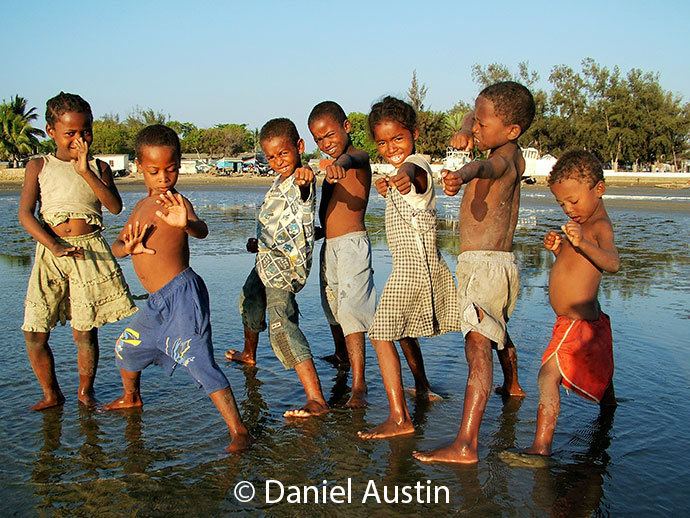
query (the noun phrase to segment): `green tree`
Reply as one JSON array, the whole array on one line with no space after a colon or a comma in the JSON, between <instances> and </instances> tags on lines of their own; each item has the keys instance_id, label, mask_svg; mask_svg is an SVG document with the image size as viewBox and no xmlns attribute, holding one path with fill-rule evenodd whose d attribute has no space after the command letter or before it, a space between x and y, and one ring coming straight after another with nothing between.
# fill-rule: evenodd
<instances>
[{"instance_id":1,"label":"green tree","mask_svg":"<svg viewBox=\"0 0 690 518\"><path fill-rule=\"evenodd\" d=\"M134 156L134 140L128 127L119 121L119 116L115 114L107 114L93 122L93 131L94 139L91 148L91 152L97 154L117 154L124 153Z\"/></svg>"},{"instance_id":2,"label":"green tree","mask_svg":"<svg viewBox=\"0 0 690 518\"><path fill-rule=\"evenodd\" d=\"M423 84L419 85L416 74L416 70L413 70L413 73L411 83L407 93L409 102L418 113L424 110L424 101L426 97L428 90L426 85Z\"/></svg>"},{"instance_id":3,"label":"green tree","mask_svg":"<svg viewBox=\"0 0 690 518\"><path fill-rule=\"evenodd\" d=\"M368 117L366 114L359 112L352 112L348 114L348 118L351 124L351 128L350 136L354 147L362 150L368 153L372 161L376 161L380 159L376 146L370 135L368 125Z\"/></svg>"},{"instance_id":4,"label":"green tree","mask_svg":"<svg viewBox=\"0 0 690 518\"><path fill-rule=\"evenodd\" d=\"M0 103L0 156L15 162L36 152L40 145L39 137L44 137L45 133L41 130L33 127L32 123L37 119L36 108L34 107L27 110L27 99L16 95L9 102Z\"/></svg>"},{"instance_id":5,"label":"green tree","mask_svg":"<svg viewBox=\"0 0 690 518\"><path fill-rule=\"evenodd\" d=\"M433 158L441 158L445 156L448 143L452 134L447 124L446 114L442 112L432 111L423 111L418 113L417 119L417 123L419 134L416 144L416 148L418 152L430 155Z\"/></svg>"}]
</instances>

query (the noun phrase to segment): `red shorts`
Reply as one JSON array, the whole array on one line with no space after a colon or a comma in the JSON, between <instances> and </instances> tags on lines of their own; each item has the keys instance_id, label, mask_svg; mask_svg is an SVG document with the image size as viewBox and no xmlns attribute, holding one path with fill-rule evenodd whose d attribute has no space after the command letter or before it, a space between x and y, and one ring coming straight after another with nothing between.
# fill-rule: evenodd
<instances>
[{"instance_id":1,"label":"red shorts","mask_svg":"<svg viewBox=\"0 0 690 518\"><path fill-rule=\"evenodd\" d=\"M599 403L612 379L614 369L612 343L612 336L609 317L601 312L598 321L575 320L562 316L558 317L554 326L551 340L542 357L542 365L555 355L559 370L563 378L562 382L565 387L572 390L584 398Z\"/></svg>"}]
</instances>

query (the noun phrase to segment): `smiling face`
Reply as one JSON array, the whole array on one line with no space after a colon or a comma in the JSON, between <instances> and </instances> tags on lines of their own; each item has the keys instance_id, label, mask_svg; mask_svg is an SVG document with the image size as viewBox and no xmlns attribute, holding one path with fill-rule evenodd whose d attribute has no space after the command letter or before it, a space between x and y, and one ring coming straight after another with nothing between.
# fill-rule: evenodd
<instances>
[{"instance_id":1,"label":"smiling face","mask_svg":"<svg viewBox=\"0 0 690 518\"><path fill-rule=\"evenodd\" d=\"M592 187L587 183L574 178L567 178L551 185L550 188L560 206L568 217L577 223L582 224L586 222L596 211L600 207L602 197L605 192L605 185L601 180Z\"/></svg>"},{"instance_id":2,"label":"smiling face","mask_svg":"<svg viewBox=\"0 0 690 518\"><path fill-rule=\"evenodd\" d=\"M92 127L92 118L89 113L71 112L65 112L58 117L53 126L47 125L46 128L47 134L54 140L57 148L56 154L57 158L66 161L78 158L78 153L76 145L77 140L81 139L90 146L93 140Z\"/></svg>"},{"instance_id":3,"label":"smiling face","mask_svg":"<svg viewBox=\"0 0 690 518\"><path fill-rule=\"evenodd\" d=\"M336 121L332 116L323 116L313 121L309 127L311 133L319 149L335 160L345 152L350 144L349 133L351 129L351 124L347 119L341 124Z\"/></svg>"},{"instance_id":4,"label":"smiling face","mask_svg":"<svg viewBox=\"0 0 690 518\"><path fill-rule=\"evenodd\" d=\"M520 134L520 127L515 124L508 125L496 114L493 103L488 99L480 95L475 102L474 121L472 131L476 146L482 151L494 149L503 145L511 140L517 139Z\"/></svg>"},{"instance_id":5,"label":"smiling face","mask_svg":"<svg viewBox=\"0 0 690 518\"><path fill-rule=\"evenodd\" d=\"M261 146L270 167L275 172L284 179L290 176L301 163L300 156L304 149L304 141L300 138L297 143L291 142L291 140L284 136L271 137L261 141Z\"/></svg>"},{"instance_id":6,"label":"smiling face","mask_svg":"<svg viewBox=\"0 0 690 518\"><path fill-rule=\"evenodd\" d=\"M179 168L180 164L174 148L165 146L144 145L140 151L140 156L136 159L137 169L143 173L145 184L149 192L149 196L161 194L173 189L178 178Z\"/></svg>"},{"instance_id":7,"label":"smiling face","mask_svg":"<svg viewBox=\"0 0 690 518\"><path fill-rule=\"evenodd\" d=\"M373 135L379 154L387 161L395 167L399 168L407 157L411 155L414 151L415 141L418 135L418 130L412 132L399 122L391 119L384 119L374 126L373 131Z\"/></svg>"}]
</instances>

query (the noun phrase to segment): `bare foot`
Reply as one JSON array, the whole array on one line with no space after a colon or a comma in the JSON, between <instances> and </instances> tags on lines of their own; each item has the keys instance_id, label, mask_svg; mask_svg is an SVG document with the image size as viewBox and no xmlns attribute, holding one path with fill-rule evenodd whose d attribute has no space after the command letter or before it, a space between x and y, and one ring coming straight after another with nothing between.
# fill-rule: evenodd
<instances>
[{"instance_id":1,"label":"bare foot","mask_svg":"<svg viewBox=\"0 0 690 518\"><path fill-rule=\"evenodd\" d=\"M65 402L65 398L61 392L57 392L53 397L45 397L31 407L32 410L39 411L61 405Z\"/></svg>"},{"instance_id":2,"label":"bare foot","mask_svg":"<svg viewBox=\"0 0 690 518\"><path fill-rule=\"evenodd\" d=\"M412 423L409 419L399 423L389 418L389 419L369 431L365 432L361 431L357 432L358 437L364 440L381 439L410 434L414 433L415 429Z\"/></svg>"},{"instance_id":3,"label":"bare foot","mask_svg":"<svg viewBox=\"0 0 690 518\"><path fill-rule=\"evenodd\" d=\"M86 392L82 394L78 394L78 400L80 404L84 405L87 409L92 409L96 408L97 404L98 404L93 391L89 391L91 392Z\"/></svg>"},{"instance_id":4,"label":"bare foot","mask_svg":"<svg viewBox=\"0 0 690 518\"><path fill-rule=\"evenodd\" d=\"M420 400L431 402L442 401L443 397L435 393L429 389L419 390L412 388L406 388L405 393L414 398Z\"/></svg>"},{"instance_id":5,"label":"bare foot","mask_svg":"<svg viewBox=\"0 0 690 518\"><path fill-rule=\"evenodd\" d=\"M232 437L232 443L224 449L228 453L239 453L247 449L251 443L251 436L248 434L239 434Z\"/></svg>"},{"instance_id":6,"label":"bare foot","mask_svg":"<svg viewBox=\"0 0 690 518\"><path fill-rule=\"evenodd\" d=\"M467 446L459 447L453 444L427 452L414 451L412 455L418 460L424 462L439 462L465 464L473 464L478 462L478 456L476 451Z\"/></svg>"},{"instance_id":7,"label":"bare foot","mask_svg":"<svg viewBox=\"0 0 690 518\"><path fill-rule=\"evenodd\" d=\"M124 394L117 399L107 404L103 405L102 409L107 411L112 410L124 409L131 408L139 408L143 406L143 402L139 394Z\"/></svg>"},{"instance_id":8,"label":"bare foot","mask_svg":"<svg viewBox=\"0 0 690 518\"><path fill-rule=\"evenodd\" d=\"M505 397L525 397L526 394L519 384L511 387L507 387L504 385L495 387L495 393Z\"/></svg>"},{"instance_id":9,"label":"bare foot","mask_svg":"<svg viewBox=\"0 0 690 518\"><path fill-rule=\"evenodd\" d=\"M226 360L231 361L242 363L249 365L256 365L256 359L250 354L246 353L243 351L241 352L234 349L230 349L225 352L225 356Z\"/></svg>"},{"instance_id":10,"label":"bare foot","mask_svg":"<svg viewBox=\"0 0 690 518\"><path fill-rule=\"evenodd\" d=\"M368 404L366 398L366 389L362 390L353 390L349 399L345 404L345 407L350 408L365 408Z\"/></svg>"},{"instance_id":11,"label":"bare foot","mask_svg":"<svg viewBox=\"0 0 690 518\"><path fill-rule=\"evenodd\" d=\"M531 448L523 450L507 450L499 453L499 458L508 465L512 467L539 468L543 468L551 466L554 462L548 454L538 453L530 451Z\"/></svg>"},{"instance_id":12,"label":"bare foot","mask_svg":"<svg viewBox=\"0 0 690 518\"><path fill-rule=\"evenodd\" d=\"M298 409L289 410L284 413L284 417L289 418L306 418L323 415L329 411L329 408L325 402L322 403L317 401L312 400L307 402L304 406Z\"/></svg>"},{"instance_id":13,"label":"bare foot","mask_svg":"<svg viewBox=\"0 0 690 518\"><path fill-rule=\"evenodd\" d=\"M342 369L349 368L350 363L349 362L349 358L342 358L336 354L325 356L321 358L336 367Z\"/></svg>"}]
</instances>

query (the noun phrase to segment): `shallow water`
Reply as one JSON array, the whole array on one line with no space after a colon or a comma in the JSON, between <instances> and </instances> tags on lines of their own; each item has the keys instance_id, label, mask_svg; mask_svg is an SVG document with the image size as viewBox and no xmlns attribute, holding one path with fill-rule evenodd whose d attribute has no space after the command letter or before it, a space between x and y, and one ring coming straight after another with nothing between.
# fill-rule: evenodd
<instances>
[{"instance_id":1,"label":"shallow water","mask_svg":"<svg viewBox=\"0 0 690 518\"><path fill-rule=\"evenodd\" d=\"M264 188L185 191L212 232L206 240L192 242L192 266L206 281L211 295L216 358L230 380L244 418L257 440L253 448L240 457L222 453L227 441L224 425L203 392L182 371L169 379L153 366L142 375L143 412L104 413L85 411L76 403L76 361L69 328L59 328L51 334L58 375L67 400L63 408L37 413L26 410L41 394L27 360L20 330L24 294L35 246L16 222L18 193L0 192L0 280L5 306L0 331L6 359L0 366L2 436L0 497L6 514L218 515L251 511L266 515L400 514L461 512L482 515L556 515L624 514L663 515L690 510L690 447L688 390L690 386L690 248L690 192L649 189L609 189L608 205L622 259L621 273L603 277L600 302L613 321L616 390L620 404L613 417L599 419L596 406L563 392L562 411L554 443L554 462L544 469L511 468L498 458L502 449L529 445L534 428L537 397L536 376L554 319L547 297L547 277L552 258L540 245L545 230L560 227L565 217L546 189L524 188L515 248L522 270L522 292L511 322L511 334L518 347L521 381L529 397L505 403L497 395L490 399L480 433L480 464L470 467L419 464L410 456L411 450L431 448L450 440L457 430L467 370L460 335L454 334L422 341L431 386L447 399L431 405L409 404L417 430L413 436L376 442L361 442L355 432L386 419L387 406L373 349L366 350L370 409L354 412L339 408L322 418L294 423L283 420L283 411L301 403L303 394L293 371L284 371L262 335L257 369L245 369L222 361L224 348L241 346L242 329L236 306L238 293L254 259L243 247L254 230L254 216ZM264 489L269 478L287 485L352 485L352 504L266 504ZM318 298L318 276L313 273L299 297L303 328L317 358L333 350ZM106 402L121 392L112 346L124 322L101 329L101 361L97 384L99 399ZM368 223L373 242L376 285L382 289L391 264L382 229L383 203L373 196ZM454 224L459 200L439 196L441 246L452 270L458 246ZM362 503L368 481L373 480L383 501L383 485L389 492L421 482L423 503L377 504L373 497ZM319 359L316 364L326 394L334 405L346 401L347 378ZM111 241L140 193L124 192L125 214L105 218ZM241 504L233 493L237 483L246 479L256 485L256 499ZM135 294L144 294L127 259L121 263ZM447 487L450 503L440 491L440 503L434 502L434 488ZM495 383L500 382L500 369L495 361ZM411 375L404 369L406 386L411 385Z\"/></svg>"}]
</instances>

